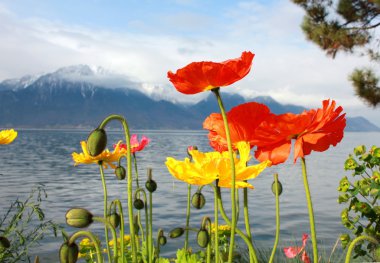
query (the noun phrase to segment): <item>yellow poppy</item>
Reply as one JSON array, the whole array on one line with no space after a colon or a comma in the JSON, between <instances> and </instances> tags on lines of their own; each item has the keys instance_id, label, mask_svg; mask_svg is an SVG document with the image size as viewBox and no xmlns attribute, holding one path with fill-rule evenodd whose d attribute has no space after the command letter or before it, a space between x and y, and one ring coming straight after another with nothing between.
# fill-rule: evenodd
<instances>
[{"instance_id":1,"label":"yellow poppy","mask_svg":"<svg viewBox=\"0 0 380 263\"><path fill-rule=\"evenodd\" d=\"M183 161L174 160L174 158L168 157L166 163L165 163L170 173L178 179L190 184L197 185L206 185L212 183L214 180L219 179L218 185L221 187L231 187L231 166L228 152L213 152L203 153L196 150L189 151L192 157L193 161L192 163L188 157ZM270 161L265 161L257 165L247 166L250 157L249 153L251 148L247 142L241 142L237 144L240 155L240 160L234 155L236 178L236 188L247 187L252 188L254 187L250 184L243 181L254 178L266 168L270 163Z\"/></svg>"},{"instance_id":2,"label":"yellow poppy","mask_svg":"<svg viewBox=\"0 0 380 263\"><path fill-rule=\"evenodd\" d=\"M114 152L111 152L107 149L105 150L100 154L94 157L90 156L87 149L87 145L86 141L82 141L81 144L82 149L83 153L75 153L77 152L72 153L72 157L75 163L74 165L85 164L89 164L102 162L103 166L108 169L108 165L113 168L117 168L116 167L113 163L117 162L120 156L124 155L125 151L121 149L120 145L121 141L118 142L113 151Z\"/></svg>"},{"instance_id":3,"label":"yellow poppy","mask_svg":"<svg viewBox=\"0 0 380 263\"><path fill-rule=\"evenodd\" d=\"M14 130L14 129L10 129L8 130L4 130L0 131L0 145L5 144L9 144L14 141L14 140L17 136L17 131Z\"/></svg>"}]
</instances>

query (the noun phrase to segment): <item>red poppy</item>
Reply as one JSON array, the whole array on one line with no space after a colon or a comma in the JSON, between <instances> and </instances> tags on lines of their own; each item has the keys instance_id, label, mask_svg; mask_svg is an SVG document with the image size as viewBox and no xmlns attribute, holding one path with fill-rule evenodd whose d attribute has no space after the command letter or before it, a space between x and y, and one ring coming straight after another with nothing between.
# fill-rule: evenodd
<instances>
[{"instance_id":1,"label":"red poppy","mask_svg":"<svg viewBox=\"0 0 380 263\"><path fill-rule=\"evenodd\" d=\"M340 115L344 109L340 106L335 109L336 103L333 99L330 105L330 100L324 100L322 109L306 111L300 114L294 114L290 113L279 115L273 115L261 124L255 131L255 140L253 143L258 146L255 155L258 160L271 160L273 165L285 162L290 153L291 147L291 139L295 139L294 152L294 163L298 158L310 154L312 150L321 152L327 150L331 145L335 146L343 139L343 133L346 123L345 114Z\"/></svg>"},{"instance_id":2,"label":"red poppy","mask_svg":"<svg viewBox=\"0 0 380 263\"><path fill-rule=\"evenodd\" d=\"M227 114L227 118L229 125L231 140L234 149L236 150L236 144L241 141L249 142L252 149L253 145L252 142L254 138L254 130L258 127L260 123L271 115L269 108L263 104L253 102L249 102L237 106L231 109ZM222 115L219 113L214 113L205 119L203 124L203 128L209 130L208 139L209 137L210 144L215 150L220 152L228 150L227 142Z\"/></svg>"},{"instance_id":3,"label":"red poppy","mask_svg":"<svg viewBox=\"0 0 380 263\"><path fill-rule=\"evenodd\" d=\"M169 71L167 75L170 80L178 91L185 94L195 94L204 91L213 89L218 87L227 86L232 84L246 76L250 71L253 58L254 58L254 54L248 51L242 53L241 57L218 63L209 61L195 62L191 63L183 68L177 70L176 73Z\"/></svg>"},{"instance_id":4,"label":"red poppy","mask_svg":"<svg viewBox=\"0 0 380 263\"><path fill-rule=\"evenodd\" d=\"M133 134L130 139L131 147L131 153L135 153L136 152L141 151L147 146L150 141L151 140L147 137L143 135L141 138L141 141L139 142L136 134ZM123 143L122 142L119 146L121 150L125 150L127 149L127 145ZM115 145L114 146L115 148Z\"/></svg>"}]
</instances>

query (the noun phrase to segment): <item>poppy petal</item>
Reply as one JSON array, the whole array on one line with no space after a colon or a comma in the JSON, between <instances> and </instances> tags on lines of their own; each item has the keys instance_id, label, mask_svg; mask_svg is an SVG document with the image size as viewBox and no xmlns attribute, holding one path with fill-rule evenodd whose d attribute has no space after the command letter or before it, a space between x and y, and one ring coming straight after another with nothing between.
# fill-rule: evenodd
<instances>
[{"instance_id":1,"label":"poppy petal","mask_svg":"<svg viewBox=\"0 0 380 263\"><path fill-rule=\"evenodd\" d=\"M250 71L254 54L250 52L243 52L240 58L232 59L219 63L207 61L197 62L193 62L182 68L177 70L176 73L169 71L167 75L170 80L178 91L185 94L195 94L203 91L210 90L217 87L221 87L230 85L246 76Z\"/></svg>"}]
</instances>

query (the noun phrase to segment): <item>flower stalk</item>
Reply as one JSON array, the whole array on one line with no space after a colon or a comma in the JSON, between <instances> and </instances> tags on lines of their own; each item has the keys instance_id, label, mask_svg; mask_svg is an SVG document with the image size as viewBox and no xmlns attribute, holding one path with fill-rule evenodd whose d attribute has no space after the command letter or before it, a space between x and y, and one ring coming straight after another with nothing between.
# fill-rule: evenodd
<instances>
[{"instance_id":1,"label":"flower stalk","mask_svg":"<svg viewBox=\"0 0 380 263\"><path fill-rule=\"evenodd\" d=\"M307 172L305 158L303 157L301 158L302 170L303 180L306 197L308 207L309 219L311 235L313 251L313 261L314 263L318 263L318 250L316 233L315 226L314 215L312 202L311 197L308 180L307 176Z\"/></svg>"},{"instance_id":2,"label":"flower stalk","mask_svg":"<svg viewBox=\"0 0 380 263\"><path fill-rule=\"evenodd\" d=\"M276 214L276 230L275 239L271 255L269 261L269 263L272 263L274 259L275 253L278 245L280 232L280 213L279 202L279 198L280 190L279 192L278 173L274 174L274 190L275 196Z\"/></svg>"},{"instance_id":3,"label":"flower stalk","mask_svg":"<svg viewBox=\"0 0 380 263\"><path fill-rule=\"evenodd\" d=\"M106 184L105 179L104 172L102 164L102 161L99 161L99 167L101 178L103 190L104 200L104 218L106 221L108 214L108 197ZM104 227L106 243L106 247L107 251L108 261L111 262L111 256L110 252L109 243L108 228L106 224L105 223Z\"/></svg>"},{"instance_id":4,"label":"flower stalk","mask_svg":"<svg viewBox=\"0 0 380 263\"><path fill-rule=\"evenodd\" d=\"M235 170L235 166L232 146L229 129L228 122L224 106L220 95L219 88L215 88L211 90L215 95L223 118L224 126L226 133L228 149L231 166L231 205L232 209L231 224L231 228L230 243L228 261L230 263L232 263L234 246L235 242L235 236L237 219L236 200L236 196L235 177L236 173Z\"/></svg>"},{"instance_id":5,"label":"flower stalk","mask_svg":"<svg viewBox=\"0 0 380 263\"><path fill-rule=\"evenodd\" d=\"M99 126L99 128L104 128L108 122L112 120L116 120L120 121L123 127L124 131L127 148L127 190L128 210L128 214L130 234L131 238L132 258L133 263L137 262L137 254L135 240L135 231L133 221L133 205L132 192L133 188L132 181L132 167L131 154L130 135L129 128L126 120L120 115L111 115L104 119L103 121Z\"/></svg>"}]
</instances>

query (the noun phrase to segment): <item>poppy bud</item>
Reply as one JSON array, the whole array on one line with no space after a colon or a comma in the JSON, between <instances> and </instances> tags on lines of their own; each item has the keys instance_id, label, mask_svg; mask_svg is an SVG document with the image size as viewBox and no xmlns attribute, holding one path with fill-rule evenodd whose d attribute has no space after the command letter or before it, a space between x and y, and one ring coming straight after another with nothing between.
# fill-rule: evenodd
<instances>
[{"instance_id":1,"label":"poppy bud","mask_svg":"<svg viewBox=\"0 0 380 263\"><path fill-rule=\"evenodd\" d=\"M66 214L66 220L67 224L73 227L79 228L83 228L87 227L93 222L92 218L93 216L88 210L81 208L72 208L74 209L70 209Z\"/></svg>"},{"instance_id":2,"label":"poppy bud","mask_svg":"<svg viewBox=\"0 0 380 263\"><path fill-rule=\"evenodd\" d=\"M172 229L169 233L169 237L172 238L176 238L182 236L185 231L185 229L180 227Z\"/></svg>"},{"instance_id":3,"label":"poppy bud","mask_svg":"<svg viewBox=\"0 0 380 263\"><path fill-rule=\"evenodd\" d=\"M70 244L66 243L63 243L61 247L59 252L60 262L63 263L76 263L78 258L79 250L78 246L74 243Z\"/></svg>"},{"instance_id":4,"label":"poppy bud","mask_svg":"<svg viewBox=\"0 0 380 263\"><path fill-rule=\"evenodd\" d=\"M135 199L133 204L136 209L139 210L143 209L144 207L144 202L140 199Z\"/></svg>"},{"instance_id":5,"label":"poppy bud","mask_svg":"<svg viewBox=\"0 0 380 263\"><path fill-rule=\"evenodd\" d=\"M108 216L107 217L108 222L116 229L120 224L120 216L119 214L115 212Z\"/></svg>"},{"instance_id":6,"label":"poppy bud","mask_svg":"<svg viewBox=\"0 0 380 263\"><path fill-rule=\"evenodd\" d=\"M122 166L117 166L115 169L115 174L118 180L122 180L125 179L126 175L126 171L124 167Z\"/></svg>"},{"instance_id":7,"label":"poppy bud","mask_svg":"<svg viewBox=\"0 0 380 263\"><path fill-rule=\"evenodd\" d=\"M203 248L207 247L207 246L209 242L209 236L208 232L204 229L202 229L198 231L197 238L197 242L199 246Z\"/></svg>"},{"instance_id":8,"label":"poppy bud","mask_svg":"<svg viewBox=\"0 0 380 263\"><path fill-rule=\"evenodd\" d=\"M6 237L0 236L0 252L1 252L10 247L10 243L8 239Z\"/></svg>"},{"instance_id":9,"label":"poppy bud","mask_svg":"<svg viewBox=\"0 0 380 263\"><path fill-rule=\"evenodd\" d=\"M157 187L157 183L152 179L152 170L150 167L147 172L148 174L148 180L146 182L145 186L147 190L151 193L154 193L152 192L156 191Z\"/></svg>"},{"instance_id":10,"label":"poppy bud","mask_svg":"<svg viewBox=\"0 0 380 263\"><path fill-rule=\"evenodd\" d=\"M164 246L167 242L167 238L164 236L160 236L159 238L159 242L161 246Z\"/></svg>"},{"instance_id":11,"label":"poppy bud","mask_svg":"<svg viewBox=\"0 0 380 263\"><path fill-rule=\"evenodd\" d=\"M278 196L280 196L282 192L282 189L283 191L282 185L280 181L276 181L278 182L277 188L278 186ZM275 180L272 184L271 188L272 190L272 192L275 196L276 194L276 185Z\"/></svg>"},{"instance_id":12,"label":"poppy bud","mask_svg":"<svg viewBox=\"0 0 380 263\"><path fill-rule=\"evenodd\" d=\"M103 152L105 150L107 142L107 136L105 131L106 130L97 128L91 132L87 139L87 149L90 156L96 156Z\"/></svg>"},{"instance_id":13,"label":"poppy bud","mask_svg":"<svg viewBox=\"0 0 380 263\"><path fill-rule=\"evenodd\" d=\"M206 202L204 195L200 192L196 192L193 196L191 201L194 208L199 209L203 208Z\"/></svg>"}]
</instances>

